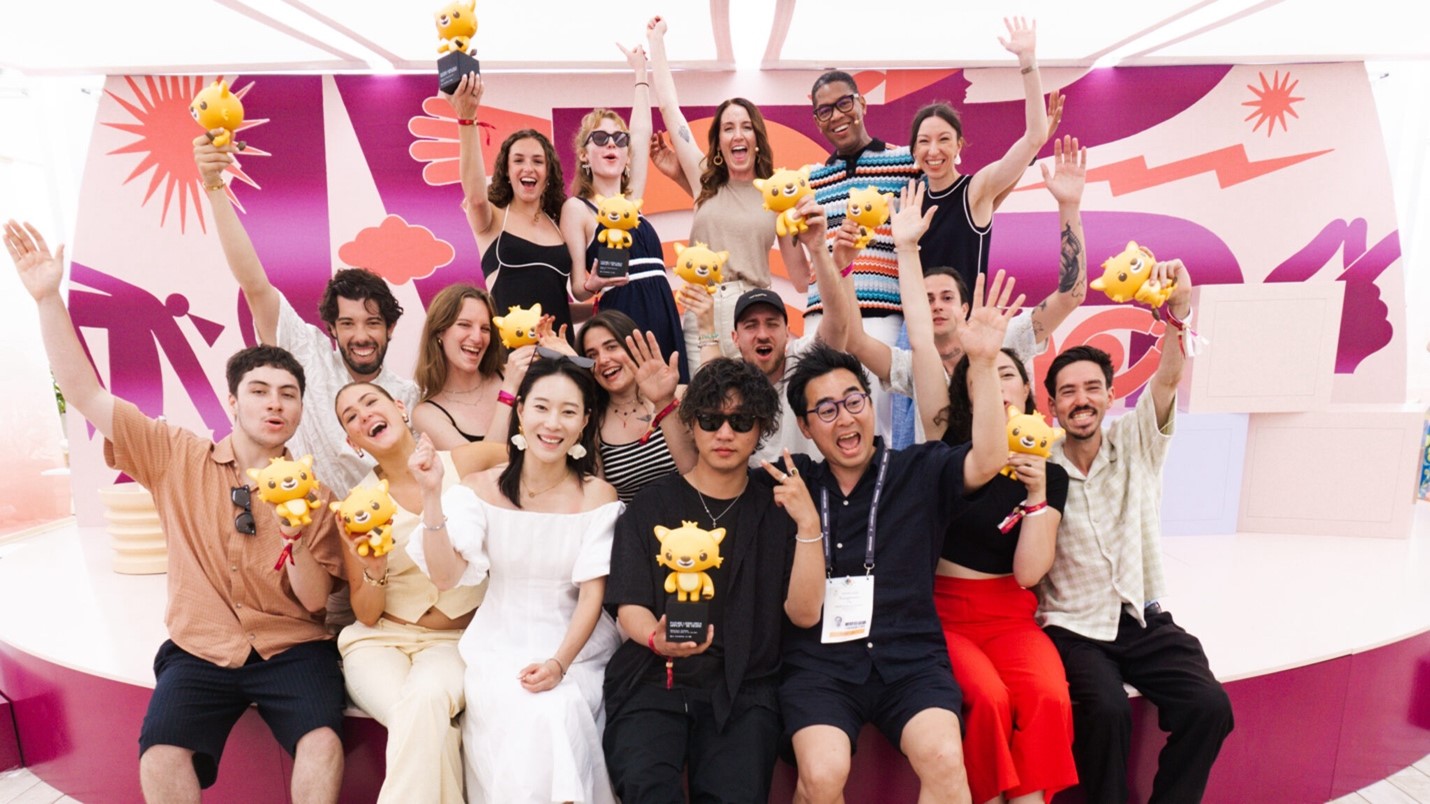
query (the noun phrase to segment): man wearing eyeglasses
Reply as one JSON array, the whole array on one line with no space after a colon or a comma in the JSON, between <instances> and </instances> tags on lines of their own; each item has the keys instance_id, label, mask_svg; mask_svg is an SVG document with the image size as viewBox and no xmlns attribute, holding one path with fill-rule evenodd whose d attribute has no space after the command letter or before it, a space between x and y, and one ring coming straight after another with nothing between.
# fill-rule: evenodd
<instances>
[{"instance_id":1,"label":"man wearing eyeglasses","mask_svg":"<svg viewBox=\"0 0 1430 804\"><path fill-rule=\"evenodd\" d=\"M920 802L969 802L969 792L960 747L962 695L954 679L934 599L934 578L943 537L960 497L976 492L1006 464L1007 448L995 360L1008 323L1020 305L1008 303L1012 287L995 283L987 304L977 299L964 336L974 414L972 443L955 448L937 441L894 451L875 435L874 408L868 378L856 357L818 344L806 351L790 376L786 391L790 407L799 411L798 426L818 447L823 461L797 455L793 462L808 484L819 513L826 583L819 623L808 628L792 619L784 636L781 709L798 764L797 799L810 802L841 801L861 727L872 722L909 760L921 783Z\"/></svg>"},{"instance_id":2,"label":"man wearing eyeglasses","mask_svg":"<svg viewBox=\"0 0 1430 804\"><path fill-rule=\"evenodd\" d=\"M292 797L304 801L336 800L343 769L341 734L344 690L337 651L320 618L333 578L342 572L341 546L333 517L315 515L313 524L293 529L282 523L271 506L253 503L244 472L286 454L284 446L301 421L304 371L287 351L267 345L242 350L229 359L226 372L234 431L217 443L145 415L134 405L101 387L75 331L60 289L63 272L63 246L54 257L36 228L11 221L5 227L5 243L25 287L37 303L44 345L57 383L66 400L102 434L107 464L132 477L152 493L168 543L168 603L165 616L169 636L155 658L156 684L140 734L140 771L143 794L148 801L199 801L200 789L212 786L228 731L253 702L283 747L293 756Z\"/></svg>"},{"instance_id":3,"label":"man wearing eyeglasses","mask_svg":"<svg viewBox=\"0 0 1430 804\"><path fill-rule=\"evenodd\" d=\"M668 475L640 491L617 522L604 601L629 637L607 665L605 754L616 795L626 802L685 800L686 779L690 800L766 802L780 735L778 700L781 631L786 616L803 627L817 623L822 592L818 515L803 483L790 462L747 468L757 444L773 434L780 403L775 389L752 364L719 357L703 365L690 382L679 409L680 420L692 430L697 453L696 465L684 476ZM708 602L710 623L703 642L666 641L666 568L656 564L661 545L654 534L657 526L675 528L688 521L705 530L722 530L721 564L708 570L715 594Z\"/></svg>"},{"instance_id":4,"label":"man wearing eyeglasses","mask_svg":"<svg viewBox=\"0 0 1430 804\"><path fill-rule=\"evenodd\" d=\"M321 413L305 418L293 438L293 450L300 454L312 454L319 473L333 493L342 498L370 472L376 461L352 449L340 422L331 414L338 390L352 381L375 382L412 412L420 400L416 385L384 365L390 339L403 310L383 278L364 268L339 269L326 284L318 310L326 331L305 321L272 282L234 209L222 174L233 161L233 145L217 148L205 134L194 140L194 153L227 263L247 300L259 341L287 349L306 369L313 407Z\"/></svg>"},{"instance_id":5,"label":"man wearing eyeglasses","mask_svg":"<svg viewBox=\"0 0 1430 804\"><path fill-rule=\"evenodd\" d=\"M869 135L864 124L867 104L850 73L836 70L822 74L810 89L814 122L834 150L824 164L810 171L810 185L828 220L829 246L835 250L837 269L852 273L864 329L873 338L892 345L897 340L903 321L892 235L882 226L865 248L855 253L852 249L852 236L841 231L851 190L875 186L879 191L897 194L910 180L921 176L908 147L892 145ZM809 326L815 326L835 295L834 284L819 281L809 287L805 316ZM881 386L873 389L878 412L877 431L885 436L893 429L887 393Z\"/></svg>"}]
</instances>

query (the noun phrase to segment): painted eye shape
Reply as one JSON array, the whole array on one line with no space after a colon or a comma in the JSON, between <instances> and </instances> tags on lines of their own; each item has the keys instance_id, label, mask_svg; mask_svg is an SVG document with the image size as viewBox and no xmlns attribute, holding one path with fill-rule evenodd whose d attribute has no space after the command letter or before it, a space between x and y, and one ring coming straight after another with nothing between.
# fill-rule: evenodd
<instances>
[{"instance_id":1,"label":"painted eye shape","mask_svg":"<svg viewBox=\"0 0 1430 804\"><path fill-rule=\"evenodd\" d=\"M673 561L673 553L668 550L665 553L665 558L667 562Z\"/></svg>"},{"instance_id":2,"label":"painted eye shape","mask_svg":"<svg viewBox=\"0 0 1430 804\"><path fill-rule=\"evenodd\" d=\"M1021 433L1021 428L1015 427L1012 432L1012 435L1016 437L1020 435Z\"/></svg>"},{"instance_id":3,"label":"painted eye shape","mask_svg":"<svg viewBox=\"0 0 1430 804\"><path fill-rule=\"evenodd\" d=\"M698 557L701 562L708 561L708 555L705 551L700 552Z\"/></svg>"},{"instance_id":4,"label":"painted eye shape","mask_svg":"<svg viewBox=\"0 0 1430 804\"><path fill-rule=\"evenodd\" d=\"M199 110L208 110L208 105L206 101L199 101Z\"/></svg>"},{"instance_id":5,"label":"painted eye shape","mask_svg":"<svg viewBox=\"0 0 1430 804\"><path fill-rule=\"evenodd\" d=\"M268 482L268 486L271 490L276 488L276 482L271 480L269 481Z\"/></svg>"},{"instance_id":6,"label":"painted eye shape","mask_svg":"<svg viewBox=\"0 0 1430 804\"><path fill-rule=\"evenodd\" d=\"M865 211L872 211L873 207L872 203L866 203L865 207Z\"/></svg>"},{"instance_id":7,"label":"painted eye shape","mask_svg":"<svg viewBox=\"0 0 1430 804\"><path fill-rule=\"evenodd\" d=\"M1126 272L1119 272L1118 277L1119 281L1123 281L1124 282L1128 280L1129 274Z\"/></svg>"},{"instance_id":8,"label":"painted eye shape","mask_svg":"<svg viewBox=\"0 0 1430 804\"><path fill-rule=\"evenodd\" d=\"M373 501L370 505L373 510L376 511L380 509L380 505L377 501Z\"/></svg>"},{"instance_id":9,"label":"painted eye shape","mask_svg":"<svg viewBox=\"0 0 1430 804\"><path fill-rule=\"evenodd\" d=\"M300 479L306 481L308 478L306 472L300 472Z\"/></svg>"}]
</instances>

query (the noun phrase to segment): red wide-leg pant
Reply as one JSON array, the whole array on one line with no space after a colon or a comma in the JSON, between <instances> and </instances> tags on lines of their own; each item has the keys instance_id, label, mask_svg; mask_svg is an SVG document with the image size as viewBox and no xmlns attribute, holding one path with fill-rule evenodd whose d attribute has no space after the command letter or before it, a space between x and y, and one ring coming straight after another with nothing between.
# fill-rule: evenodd
<instances>
[{"instance_id":1,"label":"red wide-leg pant","mask_svg":"<svg viewBox=\"0 0 1430 804\"><path fill-rule=\"evenodd\" d=\"M1072 720L1068 686L1058 652L1033 619L1037 603L1033 593L1018 586L1013 577L973 580L938 576L935 585L935 597L955 676L964 696L964 759L973 802L985 802L1003 793L1012 798L1041 790L1049 801L1055 792L1076 784L1077 776L1072 753Z\"/></svg>"}]
</instances>

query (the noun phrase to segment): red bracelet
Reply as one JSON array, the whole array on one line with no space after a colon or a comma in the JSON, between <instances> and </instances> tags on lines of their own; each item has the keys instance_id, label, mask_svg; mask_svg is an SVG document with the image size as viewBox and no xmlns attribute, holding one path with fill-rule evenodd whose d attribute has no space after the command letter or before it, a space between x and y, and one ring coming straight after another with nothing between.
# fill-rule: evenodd
<instances>
[{"instance_id":1,"label":"red bracelet","mask_svg":"<svg viewBox=\"0 0 1430 804\"><path fill-rule=\"evenodd\" d=\"M1000 522L999 529L1001 533L1008 534L1024 517L1037 515L1049 506L1046 500L1035 504L1027 504L1026 500L1017 505L1010 514Z\"/></svg>"},{"instance_id":2,"label":"red bracelet","mask_svg":"<svg viewBox=\"0 0 1430 804\"><path fill-rule=\"evenodd\" d=\"M646 433L641 436L638 443L645 444L651 438L659 427L664 418L677 409L679 405L679 399L675 398L663 408L655 414L649 427Z\"/></svg>"},{"instance_id":3,"label":"red bracelet","mask_svg":"<svg viewBox=\"0 0 1430 804\"><path fill-rule=\"evenodd\" d=\"M657 628L651 632L648 638L648 646L650 650L658 655L661 655L655 646L655 638L659 629Z\"/></svg>"},{"instance_id":4,"label":"red bracelet","mask_svg":"<svg viewBox=\"0 0 1430 804\"><path fill-rule=\"evenodd\" d=\"M505 390L500 390L497 399L499 403L514 407L516 400L516 396Z\"/></svg>"},{"instance_id":5,"label":"red bracelet","mask_svg":"<svg viewBox=\"0 0 1430 804\"><path fill-rule=\"evenodd\" d=\"M850 264L843 269L840 273L841 277L848 277L855 269L855 263L851 262Z\"/></svg>"},{"instance_id":6,"label":"red bracelet","mask_svg":"<svg viewBox=\"0 0 1430 804\"><path fill-rule=\"evenodd\" d=\"M471 126L475 125L477 121L474 119L469 119L457 118L457 122L459 126Z\"/></svg>"},{"instance_id":7,"label":"red bracelet","mask_svg":"<svg viewBox=\"0 0 1430 804\"><path fill-rule=\"evenodd\" d=\"M648 639L648 645L651 651L657 655L665 658L666 680L666 689L671 689L673 686L673 658L659 653L655 646L655 636L659 629L652 631Z\"/></svg>"}]
</instances>

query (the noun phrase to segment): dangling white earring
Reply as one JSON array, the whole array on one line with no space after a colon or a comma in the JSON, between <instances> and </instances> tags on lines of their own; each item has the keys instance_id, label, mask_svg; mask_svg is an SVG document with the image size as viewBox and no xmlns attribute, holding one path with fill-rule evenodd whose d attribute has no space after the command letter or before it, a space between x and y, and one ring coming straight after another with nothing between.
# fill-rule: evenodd
<instances>
[{"instance_id":1,"label":"dangling white earring","mask_svg":"<svg viewBox=\"0 0 1430 804\"><path fill-rule=\"evenodd\" d=\"M568 450L568 455L571 459L579 461L587 455L587 450L580 442L573 444Z\"/></svg>"},{"instance_id":2,"label":"dangling white earring","mask_svg":"<svg viewBox=\"0 0 1430 804\"><path fill-rule=\"evenodd\" d=\"M518 433L511 436L510 441L519 451L526 451L528 447L528 443L523 432L519 431Z\"/></svg>"},{"instance_id":3,"label":"dangling white earring","mask_svg":"<svg viewBox=\"0 0 1430 804\"><path fill-rule=\"evenodd\" d=\"M961 165L961 154L956 154L953 161L955 166Z\"/></svg>"},{"instance_id":4,"label":"dangling white earring","mask_svg":"<svg viewBox=\"0 0 1430 804\"><path fill-rule=\"evenodd\" d=\"M354 447L356 453L359 458L364 458L366 453L360 448Z\"/></svg>"}]
</instances>

